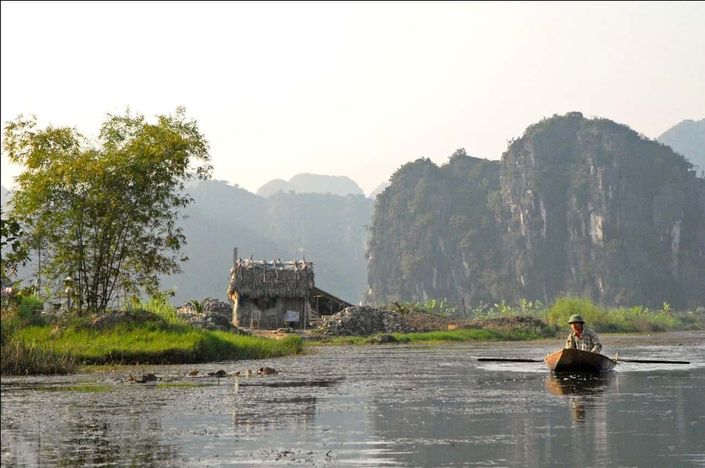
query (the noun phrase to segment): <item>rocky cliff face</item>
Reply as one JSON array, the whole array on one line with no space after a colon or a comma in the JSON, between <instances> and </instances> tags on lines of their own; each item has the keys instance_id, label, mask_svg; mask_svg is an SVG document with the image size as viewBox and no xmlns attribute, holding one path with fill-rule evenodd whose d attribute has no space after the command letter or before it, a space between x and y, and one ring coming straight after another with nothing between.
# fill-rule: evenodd
<instances>
[{"instance_id":1,"label":"rocky cliff face","mask_svg":"<svg viewBox=\"0 0 705 468\"><path fill-rule=\"evenodd\" d=\"M502 283L496 279L497 271L486 267L502 263L496 241L499 234L490 202L499 185L499 163L467 156L464 150L459 150L440 168L425 158L405 165L392 176L390 187L377 196L368 252L368 278L372 300L383 302L411 299L450 298L461 305L481 300L489 300L502 294L495 288Z\"/></svg>"},{"instance_id":2,"label":"rocky cliff face","mask_svg":"<svg viewBox=\"0 0 705 468\"><path fill-rule=\"evenodd\" d=\"M404 180L409 168L402 168L392 179L392 186L377 199L370 249L369 276L373 297L381 301L391 298L418 299L445 297L459 305L491 300L538 299L547 303L562 293L584 295L605 304L659 306L665 301L679 307L705 304L705 180L696 177L688 161L664 145L645 139L627 127L604 119L585 119L579 112L552 117L528 128L524 135L509 146L496 170L497 178L489 177L483 192L463 190L461 180L448 178L436 182L438 189L430 196L411 187L421 187L438 178L418 176L414 181ZM472 166L497 164L472 158L463 165L453 158L441 169L427 161L425 172L464 174L470 182L469 170ZM393 235L399 225L415 231L413 248L409 249L409 239ZM390 203L394 199L417 200L414 206L401 208ZM407 226L411 220L424 220L426 224Z\"/></svg>"},{"instance_id":3,"label":"rocky cliff face","mask_svg":"<svg viewBox=\"0 0 705 468\"><path fill-rule=\"evenodd\" d=\"M512 298L531 297L548 301L560 294L570 293L588 296L602 303L621 305L640 304L660 305L664 301L683 304L704 299L689 287L690 279L686 270L694 274L705 263L704 244L698 240L705 207L699 200L704 180L697 179L688 162L665 146L643 138L624 126L602 119L587 120L577 112L565 116L551 118L529 128L521 139L513 143L503 156L501 170L501 197L505 211L500 220L507 230L503 238L515 291ZM701 281L705 291L705 275Z\"/></svg>"}]
</instances>

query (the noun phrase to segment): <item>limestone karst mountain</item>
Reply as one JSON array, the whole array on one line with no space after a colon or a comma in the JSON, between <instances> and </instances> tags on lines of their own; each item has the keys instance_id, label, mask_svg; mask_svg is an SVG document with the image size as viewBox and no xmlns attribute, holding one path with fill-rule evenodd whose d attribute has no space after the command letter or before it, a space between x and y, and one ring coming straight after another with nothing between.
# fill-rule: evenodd
<instances>
[{"instance_id":1,"label":"limestone karst mountain","mask_svg":"<svg viewBox=\"0 0 705 468\"><path fill-rule=\"evenodd\" d=\"M372 299L381 303L396 299L415 300L444 297L460 306L490 301L536 299L547 302L562 294L584 295L604 304L661 306L664 301L679 307L705 305L705 180L697 177L690 163L668 147L645 138L623 125L604 119L586 119L579 112L549 118L529 127L522 137L512 142L500 162L476 159L459 150L440 168L425 158L403 166L391 177L391 186L377 197L369 250L369 280Z\"/></svg>"}]
</instances>

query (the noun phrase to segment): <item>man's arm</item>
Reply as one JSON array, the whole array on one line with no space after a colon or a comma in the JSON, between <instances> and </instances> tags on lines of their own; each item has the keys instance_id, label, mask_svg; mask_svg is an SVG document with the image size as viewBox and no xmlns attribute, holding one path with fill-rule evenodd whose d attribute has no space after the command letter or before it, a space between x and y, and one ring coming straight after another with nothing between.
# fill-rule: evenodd
<instances>
[{"instance_id":1,"label":"man's arm","mask_svg":"<svg viewBox=\"0 0 705 468\"><path fill-rule=\"evenodd\" d=\"M591 352L596 353L600 353L603 347L599 338L595 332L594 331L592 332L593 346Z\"/></svg>"},{"instance_id":2,"label":"man's arm","mask_svg":"<svg viewBox=\"0 0 705 468\"><path fill-rule=\"evenodd\" d=\"M575 342L574 342L573 338L573 334L571 333L568 337L565 344L565 348L576 348Z\"/></svg>"}]
</instances>

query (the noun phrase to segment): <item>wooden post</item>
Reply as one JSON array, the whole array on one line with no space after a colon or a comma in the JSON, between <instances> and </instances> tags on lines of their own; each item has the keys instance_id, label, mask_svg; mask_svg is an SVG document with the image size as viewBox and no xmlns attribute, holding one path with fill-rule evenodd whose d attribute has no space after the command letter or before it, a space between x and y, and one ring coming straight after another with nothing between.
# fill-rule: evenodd
<instances>
[{"instance_id":1,"label":"wooden post","mask_svg":"<svg viewBox=\"0 0 705 468\"><path fill-rule=\"evenodd\" d=\"M233 266L236 266L238 258L238 247L234 247L233 250Z\"/></svg>"}]
</instances>

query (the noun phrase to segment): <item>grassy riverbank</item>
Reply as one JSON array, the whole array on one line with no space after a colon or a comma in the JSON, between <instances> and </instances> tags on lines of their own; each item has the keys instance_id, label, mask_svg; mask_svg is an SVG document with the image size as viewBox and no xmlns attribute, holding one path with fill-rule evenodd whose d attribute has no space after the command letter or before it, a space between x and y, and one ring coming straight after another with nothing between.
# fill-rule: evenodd
<instances>
[{"instance_id":1,"label":"grassy riverbank","mask_svg":"<svg viewBox=\"0 0 705 468\"><path fill-rule=\"evenodd\" d=\"M407 344L420 343L432 343L478 341L516 341L540 339L545 338L543 334L524 330L512 330L500 331L488 329L457 329L445 331L441 330L434 331L406 333L378 334L371 336L357 336L315 337L307 340L307 344L314 345L355 345L397 343Z\"/></svg>"},{"instance_id":2,"label":"grassy riverbank","mask_svg":"<svg viewBox=\"0 0 705 468\"><path fill-rule=\"evenodd\" d=\"M127 313L134 321L98 325L94 317L66 317L56 322L50 322L36 311L29 313L21 308L3 310L2 325L2 374L25 374L68 373L76 371L79 365L110 364L165 364L192 363L228 360L272 358L300 353L304 350L301 337L291 336L278 340L194 328L179 320L173 312L173 307L161 304L148 303L142 308Z\"/></svg>"},{"instance_id":3,"label":"grassy riverbank","mask_svg":"<svg viewBox=\"0 0 705 468\"><path fill-rule=\"evenodd\" d=\"M561 297L549 306L536 302L523 301L518 305L512 307L504 303L481 307L462 313L441 301L428 301L424 303L397 303L387 308L405 315L412 326L426 328L431 327L436 329L410 333L378 334L371 336L321 336L307 341L315 345L360 345L365 344L476 341L512 341L551 338L564 338L569 331L567 321L572 314L582 314L588 326L600 333L646 333L705 329L705 315L700 311L673 312L666 303L660 310L651 310L645 307L615 308L602 307L585 298Z\"/></svg>"}]
</instances>

